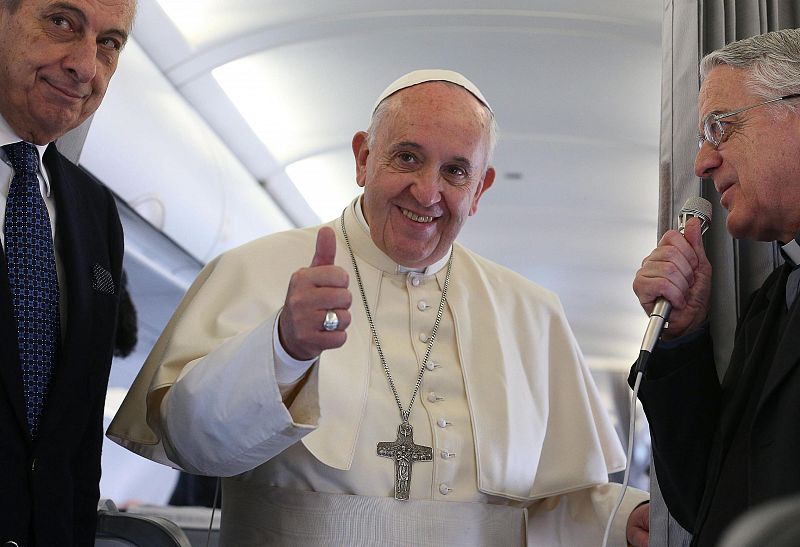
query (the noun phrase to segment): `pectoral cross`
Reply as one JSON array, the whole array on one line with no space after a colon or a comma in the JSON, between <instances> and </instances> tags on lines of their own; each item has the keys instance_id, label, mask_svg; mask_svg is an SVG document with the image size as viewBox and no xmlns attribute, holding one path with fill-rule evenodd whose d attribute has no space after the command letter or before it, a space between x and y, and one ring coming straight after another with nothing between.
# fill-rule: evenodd
<instances>
[{"instance_id":1,"label":"pectoral cross","mask_svg":"<svg viewBox=\"0 0 800 547\"><path fill-rule=\"evenodd\" d=\"M419 461L432 461L432 448L414 444L412 426L406 422L402 422L398 428L397 440L393 442L378 442L377 447L377 455L394 459L395 465L395 500L409 500L409 495L412 464Z\"/></svg>"}]
</instances>

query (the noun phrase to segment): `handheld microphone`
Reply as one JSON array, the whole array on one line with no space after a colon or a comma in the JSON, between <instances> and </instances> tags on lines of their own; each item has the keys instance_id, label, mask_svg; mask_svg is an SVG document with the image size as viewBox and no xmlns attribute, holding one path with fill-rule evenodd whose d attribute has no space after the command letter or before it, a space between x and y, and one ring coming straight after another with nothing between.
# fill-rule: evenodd
<instances>
[{"instance_id":1,"label":"handheld microphone","mask_svg":"<svg viewBox=\"0 0 800 547\"><path fill-rule=\"evenodd\" d=\"M644 372L647 361L669 317L672 306L665 298L659 297L651 314L640 350L639 360L637 364L637 371ZM684 232L686 222L691 218L699 218L702 222L700 231L704 234L710 226L712 217L712 204L707 200L700 197L690 197L679 212L679 233Z\"/></svg>"}]
</instances>

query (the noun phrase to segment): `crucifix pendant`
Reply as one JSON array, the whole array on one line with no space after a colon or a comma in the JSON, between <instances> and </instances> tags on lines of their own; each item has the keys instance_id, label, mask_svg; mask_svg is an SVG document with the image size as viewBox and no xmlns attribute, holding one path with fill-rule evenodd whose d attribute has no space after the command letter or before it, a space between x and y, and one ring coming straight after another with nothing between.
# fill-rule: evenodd
<instances>
[{"instance_id":1,"label":"crucifix pendant","mask_svg":"<svg viewBox=\"0 0 800 547\"><path fill-rule=\"evenodd\" d=\"M394 459L395 465L395 500L408 500L409 498L412 463L419 461L432 461L432 448L414 444L412 427L409 423L404 421L398 426L397 440L393 442L378 442L377 447L377 455Z\"/></svg>"}]
</instances>

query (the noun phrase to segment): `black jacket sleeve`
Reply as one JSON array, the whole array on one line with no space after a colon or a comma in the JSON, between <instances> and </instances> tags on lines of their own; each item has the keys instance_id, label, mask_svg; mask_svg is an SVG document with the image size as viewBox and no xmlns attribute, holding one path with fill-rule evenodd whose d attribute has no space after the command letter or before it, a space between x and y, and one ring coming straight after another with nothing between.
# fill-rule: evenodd
<instances>
[{"instance_id":1,"label":"black jacket sleeve","mask_svg":"<svg viewBox=\"0 0 800 547\"><path fill-rule=\"evenodd\" d=\"M653 454L660 487L668 509L681 526L688 530L693 530L697 513L704 493L709 456L719 417L721 392L714 361L712 341L707 331L672 349L656 349L651 356L648 369L643 378L638 396L649 421ZM634 366L628 381L632 387L636 375Z\"/></svg>"}]
</instances>

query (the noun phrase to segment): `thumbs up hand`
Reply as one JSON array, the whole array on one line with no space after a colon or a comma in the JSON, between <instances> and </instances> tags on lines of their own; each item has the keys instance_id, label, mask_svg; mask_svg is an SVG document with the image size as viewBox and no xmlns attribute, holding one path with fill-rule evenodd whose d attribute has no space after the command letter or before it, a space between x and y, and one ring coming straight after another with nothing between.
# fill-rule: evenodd
<instances>
[{"instance_id":1,"label":"thumbs up hand","mask_svg":"<svg viewBox=\"0 0 800 547\"><path fill-rule=\"evenodd\" d=\"M300 360L309 360L317 357L325 350L342 346L346 340L345 329L349 326L351 319L349 310L352 300L352 295L348 289L349 275L343 268L334 265L336 250L336 239L334 231L329 227L323 227L318 231L315 252L309 267L301 268L291 276L283 309L280 316L278 328L281 345L294 358ZM335 311L340 323L336 330L329 331L323 330L323 322L329 310Z\"/></svg>"}]
</instances>

